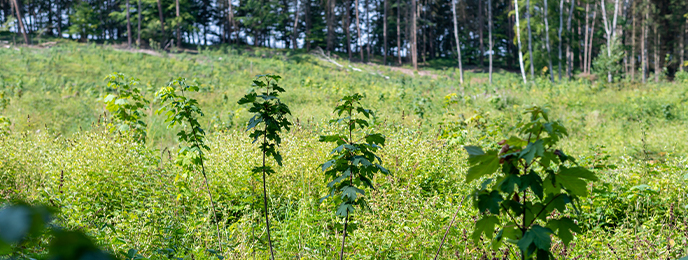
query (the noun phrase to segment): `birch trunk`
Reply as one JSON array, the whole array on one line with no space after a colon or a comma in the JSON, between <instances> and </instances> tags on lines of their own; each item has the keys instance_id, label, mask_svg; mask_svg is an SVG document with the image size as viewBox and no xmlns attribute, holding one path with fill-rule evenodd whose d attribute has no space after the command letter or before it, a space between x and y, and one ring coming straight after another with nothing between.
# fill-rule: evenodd
<instances>
[{"instance_id":1,"label":"birch trunk","mask_svg":"<svg viewBox=\"0 0 688 260\"><path fill-rule=\"evenodd\" d=\"M131 48L132 41L131 24L130 19L130 15L129 0L126 0L126 10L127 28L127 37L128 43L127 47L130 48Z\"/></svg>"},{"instance_id":2,"label":"birch trunk","mask_svg":"<svg viewBox=\"0 0 688 260\"><path fill-rule=\"evenodd\" d=\"M544 15L546 43L546 47L548 54L549 73L551 82L554 82L554 73L552 73L553 66L552 65L551 53L549 37L548 15L548 6L547 4L548 0L543 0L544 6Z\"/></svg>"},{"instance_id":3,"label":"birch trunk","mask_svg":"<svg viewBox=\"0 0 688 260\"><path fill-rule=\"evenodd\" d=\"M418 71L418 64L417 41L417 32L416 23L417 13L416 0L411 0L411 6L410 11L412 12L411 17L411 24L410 28L411 32L411 54L412 62L414 70Z\"/></svg>"},{"instance_id":4,"label":"birch trunk","mask_svg":"<svg viewBox=\"0 0 688 260\"><path fill-rule=\"evenodd\" d=\"M563 28L563 22L564 4L564 0L561 0L560 2L559 11L560 9L559 15L560 21L558 33L559 44L558 45L558 60L559 64L558 69L559 82L563 81L562 80L562 46L563 40L562 36Z\"/></svg>"},{"instance_id":5,"label":"birch trunk","mask_svg":"<svg viewBox=\"0 0 688 260\"><path fill-rule=\"evenodd\" d=\"M573 56L571 49L572 44L573 40L572 26L571 23L575 6L575 0L568 0L572 3L569 9L569 14L567 22L567 30L569 33L568 37L569 41L567 45L566 51L567 63L567 75L570 79L572 77L573 59L572 60Z\"/></svg>"},{"instance_id":6,"label":"birch trunk","mask_svg":"<svg viewBox=\"0 0 688 260\"><path fill-rule=\"evenodd\" d=\"M462 61L461 55L460 40L458 34L457 14L456 9L456 5L455 0L452 0L453 23L454 27L454 34L456 43L458 59L458 63L460 78L460 84L463 84L464 80L463 76Z\"/></svg>"},{"instance_id":7,"label":"birch trunk","mask_svg":"<svg viewBox=\"0 0 688 260\"><path fill-rule=\"evenodd\" d=\"M583 65L581 68L584 74L588 74L587 67L587 59L589 44L588 46L589 30L589 3L586 3L585 12L585 20L583 50Z\"/></svg>"},{"instance_id":8,"label":"birch trunk","mask_svg":"<svg viewBox=\"0 0 688 260\"><path fill-rule=\"evenodd\" d=\"M518 47L519 63L522 76L524 84L527 83L526 75L525 72L523 59L523 55L521 51L522 47L520 35L520 30L519 15L518 0L514 0L515 6L516 26L517 27L516 32L517 39L518 43Z\"/></svg>"},{"instance_id":9,"label":"birch trunk","mask_svg":"<svg viewBox=\"0 0 688 260\"><path fill-rule=\"evenodd\" d=\"M383 43L384 47L383 52L383 65L387 65L388 46L387 31L387 25L388 5L388 0L383 0L384 9L383 14L384 12L383 21Z\"/></svg>"},{"instance_id":10,"label":"birch trunk","mask_svg":"<svg viewBox=\"0 0 688 260\"><path fill-rule=\"evenodd\" d=\"M159 13L159 17L161 25L162 37L163 39L161 43L161 47L165 48L164 47L166 43L166 39L164 25L164 20L162 8L161 4L161 0L157 0L157 2Z\"/></svg>"},{"instance_id":11,"label":"birch trunk","mask_svg":"<svg viewBox=\"0 0 688 260\"><path fill-rule=\"evenodd\" d=\"M359 14L359 0L355 0L355 14L356 18L357 36L357 44L359 48L360 52L360 59L362 63L364 59L364 53L362 44L361 33L360 21Z\"/></svg>"},{"instance_id":12,"label":"birch trunk","mask_svg":"<svg viewBox=\"0 0 688 260\"><path fill-rule=\"evenodd\" d=\"M491 86L493 82L492 78L493 68L493 48L492 29L493 25L492 14L492 5L491 0L488 0L488 33L489 55L489 82ZM550 67L551 65L551 59L550 61Z\"/></svg>"},{"instance_id":13,"label":"birch trunk","mask_svg":"<svg viewBox=\"0 0 688 260\"><path fill-rule=\"evenodd\" d=\"M295 51L298 47L297 41L298 35L298 23L299 19L300 5L299 0L296 0L296 8L294 24L293 23L292 42L293 48Z\"/></svg>"},{"instance_id":14,"label":"birch trunk","mask_svg":"<svg viewBox=\"0 0 688 260\"><path fill-rule=\"evenodd\" d=\"M400 0L397 0L397 47L397 51L398 63L400 67L402 65L401 52L401 28L400 23L401 25L401 18L400 20L401 15Z\"/></svg>"},{"instance_id":15,"label":"birch trunk","mask_svg":"<svg viewBox=\"0 0 688 260\"><path fill-rule=\"evenodd\" d=\"M181 48L181 34L180 29L181 25L180 16L180 11L179 0L175 0L176 12L176 17L178 21L177 21L178 23L176 27L177 44L177 48ZM230 34L231 36L231 32L230 30Z\"/></svg>"},{"instance_id":16,"label":"birch trunk","mask_svg":"<svg viewBox=\"0 0 688 260\"><path fill-rule=\"evenodd\" d=\"M534 61L532 49L532 34L530 18L531 18L530 7L530 0L526 0L526 15L527 21L528 43L529 60L530 68L530 72L531 80L535 80L534 72L535 74L534 67Z\"/></svg>"},{"instance_id":17,"label":"birch trunk","mask_svg":"<svg viewBox=\"0 0 688 260\"><path fill-rule=\"evenodd\" d=\"M484 23L482 1L484 0L478 0L478 26L479 47L480 53L478 57L479 61L478 64L481 69L483 68L484 62L484 52L483 29Z\"/></svg>"},{"instance_id":18,"label":"birch trunk","mask_svg":"<svg viewBox=\"0 0 688 260\"><path fill-rule=\"evenodd\" d=\"M137 10L138 14L137 29L137 48L140 48L141 42L141 25L142 17L141 8L142 10L141 0L138 0Z\"/></svg>"}]
</instances>

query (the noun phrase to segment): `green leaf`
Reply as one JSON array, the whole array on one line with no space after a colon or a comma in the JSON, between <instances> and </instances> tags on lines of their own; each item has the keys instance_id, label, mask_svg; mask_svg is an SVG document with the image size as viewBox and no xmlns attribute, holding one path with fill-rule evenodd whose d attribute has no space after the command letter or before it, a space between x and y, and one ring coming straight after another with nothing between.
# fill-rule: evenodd
<instances>
[{"instance_id":1,"label":"green leaf","mask_svg":"<svg viewBox=\"0 0 688 260\"><path fill-rule=\"evenodd\" d=\"M499 158L496 154L496 151L492 151L484 155L470 156L469 159L469 164L471 161L476 162L473 166L469 168L466 177L465 182L468 183L476 179L478 179L486 175L494 173L499 167Z\"/></svg>"},{"instance_id":2,"label":"green leaf","mask_svg":"<svg viewBox=\"0 0 688 260\"><path fill-rule=\"evenodd\" d=\"M502 195L497 191L495 190L489 193L485 192L481 192L477 199L477 205L480 213L485 213L489 210L490 213L495 214L499 214L499 208L500 208L499 204L503 199Z\"/></svg>"},{"instance_id":3,"label":"green leaf","mask_svg":"<svg viewBox=\"0 0 688 260\"><path fill-rule=\"evenodd\" d=\"M484 216L483 218L476 222L474 231L472 237L475 243L478 243L481 235L484 233L487 238L492 239L495 231L495 226L499 223L499 219L493 215L488 216Z\"/></svg>"},{"instance_id":4,"label":"green leaf","mask_svg":"<svg viewBox=\"0 0 688 260\"><path fill-rule=\"evenodd\" d=\"M572 232L576 232L580 233L582 231L579 227L572 219L567 217L564 217L558 220L554 219L549 220L547 227L552 230L557 232L557 236L561 239L564 244L568 246L569 242L573 240L573 236Z\"/></svg>"},{"instance_id":5,"label":"green leaf","mask_svg":"<svg viewBox=\"0 0 688 260\"><path fill-rule=\"evenodd\" d=\"M326 162L322 165L322 171L325 171L330 167L337 161L334 160L330 160Z\"/></svg>"},{"instance_id":6,"label":"green leaf","mask_svg":"<svg viewBox=\"0 0 688 260\"><path fill-rule=\"evenodd\" d=\"M347 203L344 203L340 204L336 212L336 215L340 217L346 217L351 213L353 213L355 209L354 209L352 205Z\"/></svg>"},{"instance_id":7,"label":"green leaf","mask_svg":"<svg viewBox=\"0 0 688 260\"><path fill-rule=\"evenodd\" d=\"M542 156L545 150L543 145L543 141L541 140L537 140L537 141L533 143L529 143L521 152L519 156L521 158L525 159L527 164L530 164L533 159L537 156Z\"/></svg>"},{"instance_id":8,"label":"green leaf","mask_svg":"<svg viewBox=\"0 0 688 260\"><path fill-rule=\"evenodd\" d=\"M543 185L542 187L543 181L541 178L538 174L531 170L529 174L521 176L521 185L518 191L522 191L529 187L531 188L531 189L535 194L538 198L542 199L544 194Z\"/></svg>"},{"instance_id":9,"label":"green leaf","mask_svg":"<svg viewBox=\"0 0 688 260\"><path fill-rule=\"evenodd\" d=\"M485 154L481 147L477 146L464 146L463 148L468 152L469 156L478 156L483 155Z\"/></svg>"},{"instance_id":10,"label":"green leaf","mask_svg":"<svg viewBox=\"0 0 688 260\"><path fill-rule=\"evenodd\" d=\"M500 190L505 193L510 194L515 190L515 186L517 187L521 187L522 185L521 179L520 179L518 175L512 174L507 174L505 178L498 184Z\"/></svg>"},{"instance_id":11,"label":"green leaf","mask_svg":"<svg viewBox=\"0 0 688 260\"><path fill-rule=\"evenodd\" d=\"M562 166L559 173L556 174L557 182L561 184L565 188L574 195L585 197L588 195L587 182L582 179L586 179L594 181L598 180L596 176L590 171L582 167L578 167L568 168Z\"/></svg>"},{"instance_id":12,"label":"green leaf","mask_svg":"<svg viewBox=\"0 0 688 260\"><path fill-rule=\"evenodd\" d=\"M524 252L528 252L529 247L534 244L536 248L543 250L549 251L551 244L551 239L550 234L554 233L548 228L543 227L538 225L534 225L524 234L523 238L520 239L517 244L520 249Z\"/></svg>"}]
</instances>

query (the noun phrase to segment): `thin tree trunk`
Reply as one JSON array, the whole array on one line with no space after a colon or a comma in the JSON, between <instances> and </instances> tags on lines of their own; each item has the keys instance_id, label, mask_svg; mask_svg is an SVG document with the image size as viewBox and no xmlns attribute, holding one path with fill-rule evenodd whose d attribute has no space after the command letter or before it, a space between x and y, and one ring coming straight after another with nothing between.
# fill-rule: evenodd
<instances>
[{"instance_id":1,"label":"thin tree trunk","mask_svg":"<svg viewBox=\"0 0 688 260\"><path fill-rule=\"evenodd\" d=\"M575 8L575 0L568 0L572 3L569 10L569 14L567 22L567 30L569 33L568 37L569 41L567 45L566 53L567 59L567 76L572 79L573 63L573 55L571 49L572 44L573 40L572 26L571 23L573 15L573 12Z\"/></svg>"},{"instance_id":2,"label":"thin tree trunk","mask_svg":"<svg viewBox=\"0 0 688 260\"><path fill-rule=\"evenodd\" d=\"M523 59L523 55L521 51L522 47L520 35L520 30L519 15L518 0L514 0L515 7L516 23L517 31L516 29L516 34L518 43L518 47L519 63L520 68L524 84L527 83Z\"/></svg>"},{"instance_id":3,"label":"thin tree trunk","mask_svg":"<svg viewBox=\"0 0 688 260\"><path fill-rule=\"evenodd\" d=\"M57 0L56 2L57 14L57 27L59 38L62 38L62 2L61 0Z\"/></svg>"},{"instance_id":4,"label":"thin tree trunk","mask_svg":"<svg viewBox=\"0 0 688 260\"><path fill-rule=\"evenodd\" d=\"M545 30L546 46L548 54L548 59L550 78L553 83L554 81L554 74L552 71L553 67L552 66L551 51L549 37L548 15L548 6L547 4L548 0L543 0L544 6L544 14ZM488 0L489 3L490 0Z\"/></svg>"},{"instance_id":5,"label":"thin tree trunk","mask_svg":"<svg viewBox=\"0 0 688 260\"><path fill-rule=\"evenodd\" d=\"M29 45L29 42L26 29L22 20L22 18L19 6L17 0L12 0L13 5L14 3L14 8L16 12L18 25L21 32L25 41L25 44Z\"/></svg>"},{"instance_id":6,"label":"thin tree trunk","mask_svg":"<svg viewBox=\"0 0 688 260\"><path fill-rule=\"evenodd\" d=\"M590 75L591 71L592 57L593 43L596 20L596 11L598 10L593 10L593 14L592 21L591 29L588 46L589 46L588 51L587 59L587 63L586 68L587 66L587 71Z\"/></svg>"},{"instance_id":7,"label":"thin tree trunk","mask_svg":"<svg viewBox=\"0 0 688 260\"><path fill-rule=\"evenodd\" d=\"M181 25L181 21L179 21L176 27L177 41L177 48L181 48L181 31L180 29ZM179 20L180 20L180 11L179 0L175 0L176 14L176 18Z\"/></svg>"},{"instance_id":8,"label":"thin tree trunk","mask_svg":"<svg viewBox=\"0 0 688 260\"><path fill-rule=\"evenodd\" d=\"M493 27L492 12L492 4L491 0L488 0L488 33L489 55L489 82L491 86L493 82L492 76L493 70L493 46L492 31ZM550 61L550 65L551 67L551 63Z\"/></svg>"},{"instance_id":9,"label":"thin tree trunk","mask_svg":"<svg viewBox=\"0 0 688 260\"><path fill-rule=\"evenodd\" d=\"M460 38L459 40L458 29L457 18L456 5L455 0L452 0L453 23L454 27L454 33L456 44L458 59L457 57L459 70L460 78L460 84L463 84L464 81L462 65L461 49Z\"/></svg>"},{"instance_id":10,"label":"thin tree trunk","mask_svg":"<svg viewBox=\"0 0 688 260\"><path fill-rule=\"evenodd\" d=\"M335 34L334 36L335 31L334 26L334 20L335 16L334 11L336 0L327 0L328 5L327 10L327 49L328 53L334 50L334 40Z\"/></svg>"},{"instance_id":11,"label":"thin tree trunk","mask_svg":"<svg viewBox=\"0 0 688 260\"><path fill-rule=\"evenodd\" d=\"M482 70L484 63L484 54L485 52L483 40L483 31L484 23L483 12L483 8L482 4L483 0L478 0L478 26L479 48L480 52L478 58L478 65Z\"/></svg>"},{"instance_id":12,"label":"thin tree trunk","mask_svg":"<svg viewBox=\"0 0 688 260\"><path fill-rule=\"evenodd\" d=\"M142 18L142 14L141 10L142 10L141 0L138 0L137 10L138 14L138 18L137 25L138 26L137 33L137 47L140 48L141 44L141 28Z\"/></svg>"},{"instance_id":13,"label":"thin tree trunk","mask_svg":"<svg viewBox=\"0 0 688 260\"><path fill-rule=\"evenodd\" d=\"M661 59L659 53L660 43L660 39L658 27L656 23L655 22L654 29L655 34L654 55L654 70L655 82L658 83L660 79L659 79L661 72L662 74L661 63Z\"/></svg>"},{"instance_id":14,"label":"thin tree trunk","mask_svg":"<svg viewBox=\"0 0 688 260\"><path fill-rule=\"evenodd\" d=\"M560 0L559 13L559 21L560 21L558 33L558 41L559 39L558 48L558 60L559 64L558 69L559 82L563 81L562 80L562 46L563 40L562 36L563 28L563 22L564 4L564 0ZM587 20L587 15L586 17L586 22Z\"/></svg>"},{"instance_id":15,"label":"thin tree trunk","mask_svg":"<svg viewBox=\"0 0 688 260\"><path fill-rule=\"evenodd\" d=\"M348 56L348 60L351 61L352 57L351 43L350 26L350 9L351 5L350 0L346 0L345 5L345 16L342 18L344 19L343 24L345 26L346 42L346 49Z\"/></svg>"},{"instance_id":16,"label":"thin tree trunk","mask_svg":"<svg viewBox=\"0 0 688 260\"><path fill-rule=\"evenodd\" d=\"M401 15L400 0L397 0L397 49L398 63L400 67L402 65L401 52L401 18L400 20Z\"/></svg>"},{"instance_id":17,"label":"thin tree trunk","mask_svg":"<svg viewBox=\"0 0 688 260\"><path fill-rule=\"evenodd\" d=\"M359 0L355 0L355 14L356 18L357 38L357 44L359 48L360 52L360 59L362 63L364 60L364 52L362 44L361 33L360 21L359 14Z\"/></svg>"},{"instance_id":18,"label":"thin tree trunk","mask_svg":"<svg viewBox=\"0 0 688 260\"><path fill-rule=\"evenodd\" d=\"M164 25L164 20L162 7L161 2L161 0L157 0L158 7L159 13L159 17L161 25L162 34L162 38L161 47L165 48L164 47L166 43L166 39Z\"/></svg>"},{"instance_id":19,"label":"thin tree trunk","mask_svg":"<svg viewBox=\"0 0 688 260\"><path fill-rule=\"evenodd\" d=\"M369 7L369 1L367 0L365 1L366 19L365 18L366 22L365 21L366 27L366 43L367 61L370 62L371 58L371 36L370 38L371 32L371 28L369 12L370 12Z\"/></svg>"},{"instance_id":20,"label":"thin tree trunk","mask_svg":"<svg viewBox=\"0 0 688 260\"><path fill-rule=\"evenodd\" d=\"M383 2L384 8L383 6L384 11L383 20L383 49L383 65L387 65L388 46L387 31L387 26L388 6L388 0L382 0Z\"/></svg>"},{"instance_id":21,"label":"thin tree trunk","mask_svg":"<svg viewBox=\"0 0 688 260\"><path fill-rule=\"evenodd\" d=\"M642 72L642 82L645 83L647 82L648 72L648 57L647 44L649 16L649 1L646 0L646 7L644 11L645 13L645 18L643 22L641 45L641 49L642 53L641 57L642 61L641 60Z\"/></svg>"},{"instance_id":22,"label":"thin tree trunk","mask_svg":"<svg viewBox=\"0 0 688 260\"><path fill-rule=\"evenodd\" d=\"M293 28L292 39L293 49L296 50L297 48L297 42L298 30L298 26L300 7L299 0L296 0L296 9L294 23Z\"/></svg>"},{"instance_id":23,"label":"thin tree trunk","mask_svg":"<svg viewBox=\"0 0 688 260\"><path fill-rule=\"evenodd\" d=\"M342 243L340 253L340 258L338 259L342 260L344 259L344 255L345 241L347 235L348 219L348 213L347 216L345 218L344 228L342 238Z\"/></svg>"},{"instance_id":24,"label":"thin tree trunk","mask_svg":"<svg viewBox=\"0 0 688 260\"><path fill-rule=\"evenodd\" d=\"M634 1L632 8L631 17L632 23L631 38L630 69L630 73L632 82L633 81L635 81L635 67L636 59L635 55L636 45L636 24L637 24L635 3Z\"/></svg>"},{"instance_id":25,"label":"thin tree trunk","mask_svg":"<svg viewBox=\"0 0 688 260\"><path fill-rule=\"evenodd\" d=\"M311 3L310 0L306 0L305 5L305 12L304 16L306 29L305 27L305 47L307 52L311 51L310 50L311 36L310 29L311 25L310 14Z\"/></svg>"},{"instance_id":26,"label":"thin tree trunk","mask_svg":"<svg viewBox=\"0 0 688 260\"><path fill-rule=\"evenodd\" d=\"M132 41L131 24L130 19L130 15L129 0L126 0L126 9L127 27L127 32L128 48L131 48Z\"/></svg>"},{"instance_id":27,"label":"thin tree trunk","mask_svg":"<svg viewBox=\"0 0 688 260\"><path fill-rule=\"evenodd\" d=\"M228 8L228 12L227 16L228 22L228 33L227 35L228 41L231 45L231 37L232 33L235 29L234 27L235 25L233 17L233 9L232 0L227 0ZM236 42L238 43L238 37L235 38ZM298 18L298 9L297 11L297 20ZM297 4L298 4L298 0L297 0Z\"/></svg>"},{"instance_id":28,"label":"thin tree trunk","mask_svg":"<svg viewBox=\"0 0 688 260\"><path fill-rule=\"evenodd\" d=\"M683 34L680 38L679 40L680 44L680 62L681 62L679 66L680 70L683 71L685 66L685 44L686 38L688 35L688 17L686 17L686 22L682 25L684 26L684 30Z\"/></svg>"},{"instance_id":29,"label":"thin tree trunk","mask_svg":"<svg viewBox=\"0 0 688 260\"><path fill-rule=\"evenodd\" d=\"M417 36L417 29L416 25L417 21L416 22L417 16L417 11L416 0L411 0L411 27L410 26L411 34L411 52L413 68L417 71L418 69Z\"/></svg>"},{"instance_id":30,"label":"thin tree trunk","mask_svg":"<svg viewBox=\"0 0 688 260\"><path fill-rule=\"evenodd\" d=\"M531 80L535 80L534 71L534 61L532 47L532 34L530 18L531 18L530 5L530 0L526 0L526 15L527 21L528 43L529 60L530 68L530 72Z\"/></svg>"},{"instance_id":31,"label":"thin tree trunk","mask_svg":"<svg viewBox=\"0 0 688 260\"><path fill-rule=\"evenodd\" d=\"M583 52L583 56L581 69L584 74L587 74L587 57L589 45L588 46L588 41L590 34L589 29L590 31L589 14L589 7L590 7L589 3L586 3L585 12L585 22L584 31Z\"/></svg>"}]
</instances>

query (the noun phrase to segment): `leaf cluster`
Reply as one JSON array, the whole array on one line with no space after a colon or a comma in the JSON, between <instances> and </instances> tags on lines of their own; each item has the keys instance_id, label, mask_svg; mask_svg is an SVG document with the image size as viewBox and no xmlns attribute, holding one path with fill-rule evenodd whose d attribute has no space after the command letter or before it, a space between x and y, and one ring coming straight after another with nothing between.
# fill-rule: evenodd
<instances>
[{"instance_id":1,"label":"leaf cluster","mask_svg":"<svg viewBox=\"0 0 688 260\"><path fill-rule=\"evenodd\" d=\"M180 148L176 163L190 171L194 167L202 167L203 160L202 155L204 150L210 149L205 143L205 132L202 128L197 118L203 115L197 100L186 96L186 92L198 92L199 88L197 84L187 84L186 78L179 78L172 81L166 86L160 89L156 94L157 99L163 104L156 112L158 114L164 114L166 117L165 121L168 125L168 128L177 125L184 125L185 127L179 130L177 134L177 138L179 142L189 144Z\"/></svg>"},{"instance_id":2,"label":"leaf cluster","mask_svg":"<svg viewBox=\"0 0 688 260\"><path fill-rule=\"evenodd\" d=\"M466 176L466 183L485 177L480 188L476 189L473 194L474 207L477 208L482 217L476 224L472 237L477 242L483 233L487 238L493 239L493 247L498 248L504 241L516 244L528 258L535 256L539 259L550 259L551 235L558 236L567 246L573 238L573 232L580 232L580 228L572 218L562 215L567 213L567 205L577 210L576 203L580 198L588 195L587 181L597 181L595 174L587 169L578 165L574 160L556 147L557 143L568 134L566 130L559 122L550 120L546 109L534 106L527 109L525 113L530 115L526 120L517 125L517 134L500 142L501 148L485 151L479 146L464 146L469 155L468 160L470 167ZM495 236L495 227L500 227Z\"/></svg>"},{"instance_id":3,"label":"leaf cluster","mask_svg":"<svg viewBox=\"0 0 688 260\"><path fill-rule=\"evenodd\" d=\"M282 140L279 134L282 130L290 130L291 125L286 116L291 114L288 106L280 101L279 94L286 91L277 84L281 78L280 76L268 74L269 75L258 75L253 82L253 89L238 101L238 105L250 104L249 112L254 113L253 117L249 120L246 131L253 130L249 135L255 143L259 138L263 138L260 147L262 152L271 157L276 161L278 165L282 166L282 157L276 147L280 145ZM253 172L262 172L263 168L257 167ZM268 173L272 173L272 170L266 169ZM263 129L258 128L259 124L263 126Z\"/></svg>"},{"instance_id":4,"label":"leaf cluster","mask_svg":"<svg viewBox=\"0 0 688 260\"><path fill-rule=\"evenodd\" d=\"M342 133L320 136L320 142L329 142L337 145L330 154L330 159L321 165L322 170L330 180L327 186L331 191L321 201L332 197L337 205L336 215L340 217L347 217L355 210L354 205L363 208L368 208L364 198L366 188L375 189L373 183L374 174L379 172L389 174L388 170L381 166L382 160L376 153L385 143L385 136L379 133L365 133L361 131L370 126L368 120L375 116L372 110L363 108L360 103L363 97L360 93L343 97L333 111L339 118L329 121L342 126ZM360 138L354 139L354 131Z\"/></svg>"},{"instance_id":5,"label":"leaf cluster","mask_svg":"<svg viewBox=\"0 0 688 260\"><path fill-rule=\"evenodd\" d=\"M106 76L107 83L107 87L113 89L114 93L105 96L99 99L105 104L106 108L112 115L113 120L116 122L116 130L124 132L131 131L136 140L145 141L147 124L143 121L145 114L142 110L150 103L142 94L139 88L135 87L140 83L137 78L125 78L124 74L116 72Z\"/></svg>"}]
</instances>

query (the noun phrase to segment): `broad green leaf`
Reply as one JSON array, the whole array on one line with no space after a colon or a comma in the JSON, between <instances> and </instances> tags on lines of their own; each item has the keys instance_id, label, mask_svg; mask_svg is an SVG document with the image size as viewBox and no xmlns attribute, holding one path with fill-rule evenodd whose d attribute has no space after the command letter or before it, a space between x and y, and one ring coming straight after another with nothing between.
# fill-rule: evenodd
<instances>
[{"instance_id":1,"label":"broad green leaf","mask_svg":"<svg viewBox=\"0 0 688 260\"><path fill-rule=\"evenodd\" d=\"M557 183L561 183L560 184L574 195L585 197L588 195L587 182L582 179L586 179L596 181L597 177L593 173L582 167L578 167L568 168L562 166L559 173L557 175L556 173Z\"/></svg>"},{"instance_id":2,"label":"broad green leaf","mask_svg":"<svg viewBox=\"0 0 688 260\"><path fill-rule=\"evenodd\" d=\"M478 243L481 235L484 233L487 238L492 239L495 231L495 226L499 223L499 219L493 215L488 216L484 216L483 218L476 222L474 231L472 237L475 243Z\"/></svg>"},{"instance_id":3,"label":"broad green leaf","mask_svg":"<svg viewBox=\"0 0 688 260\"><path fill-rule=\"evenodd\" d=\"M468 152L469 156L478 156L483 155L485 154L481 147L477 146L464 146L463 148Z\"/></svg>"},{"instance_id":4,"label":"broad green leaf","mask_svg":"<svg viewBox=\"0 0 688 260\"><path fill-rule=\"evenodd\" d=\"M497 191L495 190L489 193L483 192L478 196L477 201L479 212L484 213L488 211L493 214L499 214L500 205L499 204L503 199L502 195Z\"/></svg>"},{"instance_id":5,"label":"broad green leaf","mask_svg":"<svg viewBox=\"0 0 688 260\"><path fill-rule=\"evenodd\" d=\"M540 176L532 170L526 175L522 175L520 178L521 186L519 187L519 191L522 191L529 187L530 187L533 192L541 199L543 198L543 191L544 193L543 186L542 187L543 182Z\"/></svg>"},{"instance_id":6,"label":"broad green leaf","mask_svg":"<svg viewBox=\"0 0 688 260\"><path fill-rule=\"evenodd\" d=\"M550 234L554 233L548 228L543 227L538 225L533 225L524 235L518 242L517 244L520 249L525 252L527 252L532 243L538 249L549 251L551 244L551 239Z\"/></svg>"},{"instance_id":7,"label":"broad green leaf","mask_svg":"<svg viewBox=\"0 0 688 260\"><path fill-rule=\"evenodd\" d=\"M518 175L512 174L507 174L503 180L498 184L500 190L505 193L510 194L515 190L515 187L521 187L522 185L521 179L520 179Z\"/></svg>"},{"instance_id":8,"label":"broad green leaf","mask_svg":"<svg viewBox=\"0 0 688 260\"><path fill-rule=\"evenodd\" d=\"M521 152L519 157L525 159L527 164L530 164L533 159L537 156L542 156L545 150L543 145L543 141L542 140L538 140L533 143L529 143Z\"/></svg>"},{"instance_id":9,"label":"broad green leaf","mask_svg":"<svg viewBox=\"0 0 688 260\"><path fill-rule=\"evenodd\" d=\"M564 217L560 219L552 219L547 223L547 227L556 232L557 232L557 236L561 239L564 244L568 246L569 242L573 240L573 236L572 232L576 232L580 233L581 231L579 227L572 219L567 217Z\"/></svg>"},{"instance_id":10,"label":"broad green leaf","mask_svg":"<svg viewBox=\"0 0 688 260\"><path fill-rule=\"evenodd\" d=\"M499 167L499 157L497 157L495 153L487 153L487 154L475 156L471 156L476 160L480 162L476 164L469 168L466 177L465 182L468 183L476 179L478 179L486 175L494 173ZM471 159L469 156L469 162Z\"/></svg>"}]
</instances>

